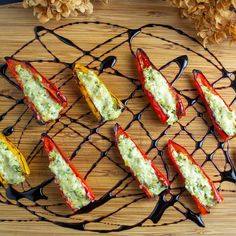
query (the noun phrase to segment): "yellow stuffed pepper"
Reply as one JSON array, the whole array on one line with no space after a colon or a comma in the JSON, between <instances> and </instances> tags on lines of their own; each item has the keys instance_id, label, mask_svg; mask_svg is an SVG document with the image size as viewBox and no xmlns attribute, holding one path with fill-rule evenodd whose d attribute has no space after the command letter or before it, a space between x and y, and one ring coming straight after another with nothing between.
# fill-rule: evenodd
<instances>
[{"instance_id":1,"label":"yellow stuffed pepper","mask_svg":"<svg viewBox=\"0 0 236 236\"><path fill-rule=\"evenodd\" d=\"M7 139L4 135L0 134L0 181L3 185L10 184L17 184L21 183L25 181L25 176L30 174L30 171L27 163L22 153Z\"/></svg>"},{"instance_id":2,"label":"yellow stuffed pepper","mask_svg":"<svg viewBox=\"0 0 236 236\"><path fill-rule=\"evenodd\" d=\"M94 115L100 121L107 121L117 119L121 113L124 107L123 103L119 99L109 92L109 91L105 85L94 71L87 68L78 63L76 63L74 67L74 71L78 80L77 80L80 90Z\"/></svg>"}]
</instances>

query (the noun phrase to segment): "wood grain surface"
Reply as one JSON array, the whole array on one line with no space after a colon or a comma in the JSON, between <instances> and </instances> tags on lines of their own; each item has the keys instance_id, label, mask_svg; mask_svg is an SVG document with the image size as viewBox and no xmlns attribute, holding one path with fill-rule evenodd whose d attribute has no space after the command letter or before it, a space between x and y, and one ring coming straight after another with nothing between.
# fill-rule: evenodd
<instances>
[{"instance_id":1,"label":"wood grain surface","mask_svg":"<svg viewBox=\"0 0 236 236\"><path fill-rule=\"evenodd\" d=\"M141 0L117 1L110 0L108 5L96 2L94 13L90 16L81 16L77 18L63 19L60 23L53 21L46 24L46 28L54 28L60 25L77 21L99 21L108 22L132 28L137 28L148 23L159 23L171 25L182 30L191 35L195 36L195 31L187 20L180 19L178 11L170 6L164 1ZM155 227L137 227L127 231L112 233L110 235L205 235L235 235L235 222L236 218L235 201L236 194L231 191L223 191L224 202L212 209L210 214L203 217L206 227L202 229L190 221ZM176 57L185 54L189 56L189 65L181 78L175 85L179 89L194 87L191 81L191 70L197 68L205 72L208 78L212 81L220 77L220 72L209 63L191 52L167 42L144 35L139 35L133 42L133 48L141 47L146 50L155 64L159 67ZM32 15L32 9L23 9L20 5L0 6L0 63L4 62L4 57L12 54L23 44L34 38L33 27L40 24ZM50 223L34 221L16 222L7 219L37 219L28 212L16 206L11 206L0 204L0 220L7 220L0 223L0 235L95 235L99 233L78 231L57 226ZM122 29L100 25L77 25L56 31L72 40L83 49L88 50L96 45L121 32ZM87 179L97 198L101 196L113 186L124 174L121 170L105 158ZM150 213L155 204L155 200L142 199L125 210L111 216L105 221L114 224L133 224ZM137 78L134 60L126 43L109 54L117 56L118 60L115 68L130 77ZM30 165L31 173L28 181L33 185L37 185L51 175L47 167L48 161L44 153L40 152ZM33 120L22 138L20 148L27 157L40 138L40 133L48 129L48 125L41 127ZM73 162L84 176L93 161L99 157L99 153L87 142L80 150ZM235 46L229 46L227 42L219 46L209 46L211 50L229 71L236 70ZM102 78L113 93L122 99L126 98L134 88L132 84L124 79L109 75L105 73ZM68 62L78 57L78 52L62 44L54 37L47 35L41 38L55 54L61 59ZM151 33L183 44L205 55L205 51L198 45L172 31L159 28L146 29L146 33ZM68 128L54 137L57 142L69 156L82 139ZM36 41L24 49L17 57L21 59L31 60L36 59L50 59L50 55ZM150 107L143 115L142 120L154 139L166 127L160 123ZM131 200L126 198L119 198L88 214L81 215L81 219L88 219L108 213ZM136 121L128 131L133 138L146 151L151 142L140 126ZM74 102L80 93L73 79L61 89L68 98L70 104ZM17 117L26 109L25 105L20 105L10 113L4 121L0 122L0 130L14 123ZM61 69L60 65L49 63L34 63L38 70L49 77ZM197 119L187 128L199 141L206 129L201 119ZM31 113L27 111L10 138L14 143L18 142L22 129L31 117ZM0 79L0 92L20 98L22 94L10 85L4 79ZM58 203L62 201L53 182L45 190L45 194L50 196L47 203ZM184 217L170 207L165 213L159 224L172 222ZM132 99L128 106L135 114L148 103L145 97ZM88 109L83 99L69 112L70 117L78 118L79 114L86 113ZM176 140L187 148L191 152L194 148L195 143L183 132ZM177 123L169 130L167 134L158 144L159 149L164 147L168 139L173 137L180 127ZM94 51L94 55L98 56L123 40L125 36ZM218 145L213 137L209 137L204 143L203 148L209 153ZM107 123L99 132L113 139L111 129L115 121ZM90 139L104 151L109 144L96 135ZM214 180L219 179L219 175L210 162L204 168ZM132 118L129 112L125 111L117 121L124 127ZM0 97L0 115L13 104L8 100ZM222 95L229 103L235 95L232 88L222 90ZM141 193L134 181L122 194ZM224 156L219 151L214 160L222 171L224 167ZM48 134L54 135L63 125L68 123L67 118L63 118ZM195 110L191 108L187 110L187 116L180 121L185 124L195 116ZM177 70L176 66L172 66L164 71L167 78L171 79ZM59 85L70 75L71 71L66 71L54 80ZM82 120L85 124L94 128L97 124L91 115ZM235 140L230 141L230 153L234 163L236 159L235 149L236 145ZM205 154L200 149L194 156L200 164L205 158ZM71 125L71 128L80 132L85 137L88 131L81 126ZM109 156L122 165L116 150L112 149ZM221 188L225 190L235 190L235 185L231 183L223 183ZM196 210L191 204L191 198L185 193L183 201L191 207ZM85 64L91 61L91 57L84 57L80 62ZM56 211L63 213L69 211L64 207L59 207ZM157 159L156 164L163 170L161 162ZM154 157L157 153L151 152L149 156ZM228 85L226 81L218 86ZM22 200L26 205L31 203ZM93 226L104 228L104 225ZM91 66L99 66L96 62ZM146 225L153 225L148 221ZM174 175L174 170L170 171ZM177 186L181 183L177 181Z\"/></svg>"}]
</instances>

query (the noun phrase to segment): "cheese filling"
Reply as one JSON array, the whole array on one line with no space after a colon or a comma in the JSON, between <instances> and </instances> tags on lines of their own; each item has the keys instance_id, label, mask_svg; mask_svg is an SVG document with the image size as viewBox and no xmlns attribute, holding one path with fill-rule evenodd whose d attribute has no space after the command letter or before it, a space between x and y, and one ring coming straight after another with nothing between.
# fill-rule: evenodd
<instances>
[{"instance_id":1,"label":"cheese filling","mask_svg":"<svg viewBox=\"0 0 236 236\"><path fill-rule=\"evenodd\" d=\"M125 165L129 167L142 185L146 186L151 193L155 196L158 196L162 191L166 189L166 186L160 181L155 172L155 171L151 165L151 161L149 160L144 159L141 153L135 145L133 141L123 135L120 135L118 139L118 147L121 155L125 163Z\"/></svg>"},{"instance_id":2,"label":"cheese filling","mask_svg":"<svg viewBox=\"0 0 236 236\"><path fill-rule=\"evenodd\" d=\"M103 83L101 83L101 82L97 76L94 71L90 70L86 73L85 73L81 71L77 72L77 74L80 80L86 89L88 93L88 94L97 110L104 119L105 120L113 120L117 118L121 114L122 110L119 106L119 105Z\"/></svg>"},{"instance_id":3,"label":"cheese filling","mask_svg":"<svg viewBox=\"0 0 236 236\"><path fill-rule=\"evenodd\" d=\"M17 184L22 183L25 179L25 177L18 159L17 158L8 147L5 143L0 140L0 176L9 184Z\"/></svg>"},{"instance_id":4,"label":"cheese filling","mask_svg":"<svg viewBox=\"0 0 236 236\"><path fill-rule=\"evenodd\" d=\"M76 176L69 166L57 150L52 150L49 154L50 162L49 167L51 171L55 174L56 181L59 185L61 190L66 197L69 201L74 209L79 209L89 204L90 203L90 199L88 197L80 179Z\"/></svg>"},{"instance_id":5,"label":"cheese filling","mask_svg":"<svg viewBox=\"0 0 236 236\"><path fill-rule=\"evenodd\" d=\"M211 110L216 121L224 132L228 135L230 136L234 136L236 133L236 115L234 111L230 111L223 101L220 97L212 93L207 87L202 85L201 88L203 92L205 98Z\"/></svg>"},{"instance_id":6,"label":"cheese filling","mask_svg":"<svg viewBox=\"0 0 236 236\"><path fill-rule=\"evenodd\" d=\"M172 154L181 172L185 179L185 187L190 194L194 196L199 200L201 204L207 207L211 207L215 205L216 204L216 200L214 198L214 194L211 185L210 185L208 180L198 167L190 161L188 157L182 153L181 152L177 153L176 151L172 151Z\"/></svg>"},{"instance_id":7,"label":"cheese filling","mask_svg":"<svg viewBox=\"0 0 236 236\"><path fill-rule=\"evenodd\" d=\"M59 114L63 107L58 103L53 100L50 96L47 90L43 87L42 83L42 79L38 74L38 79L35 80L33 75L28 70L23 68L19 65L16 65L16 70L22 83L24 91L24 93L34 105L41 116L43 121L46 122L57 119L59 115Z\"/></svg>"},{"instance_id":8,"label":"cheese filling","mask_svg":"<svg viewBox=\"0 0 236 236\"><path fill-rule=\"evenodd\" d=\"M176 108L176 102L175 98L171 92L167 82L160 72L154 69L151 66L145 69L144 69L143 73L145 80L145 89L149 91L153 96L156 101L161 107L163 111L168 117L167 124L171 125L178 120Z\"/></svg>"}]
</instances>

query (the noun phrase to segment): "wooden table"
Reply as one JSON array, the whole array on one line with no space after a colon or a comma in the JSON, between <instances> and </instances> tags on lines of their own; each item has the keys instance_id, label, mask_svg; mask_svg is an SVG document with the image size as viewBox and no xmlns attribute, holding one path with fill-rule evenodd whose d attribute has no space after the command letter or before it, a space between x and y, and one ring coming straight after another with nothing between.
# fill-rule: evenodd
<instances>
[{"instance_id":1,"label":"wooden table","mask_svg":"<svg viewBox=\"0 0 236 236\"><path fill-rule=\"evenodd\" d=\"M188 34L195 35L195 31L187 20L180 19L177 10L171 7L164 1L114 1L110 0L108 5L96 3L94 13L90 16L81 16L77 18L63 19L60 23L52 21L45 25L48 28L54 28L62 24L78 21L101 21L133 28L137 28L145 24L152 23L168 24L181 29ZM201 228L189 221L157 227L137 227L130 230L110 234L119 235L149 235L153 234L157 235L196 234L214 235L221 234L234 235L236 215L235 204L235 185L231 183L222 183L222 189L231 190L223 192L224 202L212 209L211 214L203 217L206 227ZM0 7L0 43L1 47L0 54L0 63L4 57L12 54L22 45L34 37L33 27L39 25L38 21L33 17L31 9L24 9L19 5ZM34 216L33 221L17 222L9 219L32 219L31 214L15 206L8 206L0 204L1 215L0 220L7 220L0 223L1 235L93 235L97 233L78 231L61 227L45 222L38 222ZM207 76L213 78L219 78L219 72L206 63L202 62L197 56L182 50L170 43L160 41L146 36L134 42L135 46L140 46L146 49L158 67L185 52L189 57L189 66L183 75L183 79L176 83L176 87L193 86L190 82L192 68L197 68L206 71ZM65 29L66 35L83 48L87 50L98 43L120 32L116 27L111 27L91 25L82 26L80 33L72 29ZM119 169L114 166L108 161L104 159L104 163L95 170L95 175L88 179L89 184L93 186L97 199L113 185L122 174ZM150 206L154 206L154 201L145 199L131 207L128 211L112 217L109 222L115 223L124 222L131 223L143 213L150 213ZM223 44L209 47L229 71L234 71L236 67L235 56L236 46L229 46L227 42ZM137 78L134 62L127 45L112 52L119 59L115 68L120 69L124 74ZM47 165L47 159L41 151L31 164L31 175L28 181L33 185L39 184L45 177L50 175ZM27 131L20 146L23 153L28 157L33 145L38 142L41 132L47 130L49 126L41 127L33 120ZM84 146L80 151L75 161L76 165L84 176L92 159L97 157L91 146ZM64 151L70 155L79 139L70 129L66 129L54 139L63 147ZM118 96L124 99L131 90L125 80L114 81L105 74L104 79L110 89ZM152 111L150 107L142 120L154 136L166 127L159 123ZM47 54L43 52L39 45L35 44L25 49L19 57L27 60L37 55L37 58L49 59ZM150 143L140 126L134 124L129 132L145 151ZM67 60L71 60L76 56L76 52L68 51L57 46L55 39L45 39L52 49L56 51L58 56ZM185 38L181 39L171 31L166 31L159 29L154 29L155 33L174 39L176 37L181 43L191 47L195 47L196 51L202 52L200 46L193 45ZM17 117L26 107L19 106L9 114L6 120L0 123L0 129L13 124ZM28 110L10 138L16 144L22 130L30 118L31 114ZM0 85L0 92L21 98L21 94L1 78ZM80 93L72 81L63 91L70 101L77 97ZM160 223L172 222L181 218L180 214L171 208L165 214ZM130 102L129 106L135 113L147 104L147 100L142 96L135 101ZM54 72L55 67L50 64L37 64L37 68L47 76L51 76ZM51 184L46 190L46 194L52 194L51 202L60 202L60 197L54 184ZM191 128L191 132L197 137L201 137L205 129L197 121ZM186 146L189 151L193 151L194 145L186 135L180 135L179 142ZM82 100L80 105L71 111L70 116L78 117L79 108L84 112L88 109ZM103 213L108 213L109 209L116 209L116 202L102 208L93 214L98 216ZM234 91L227 89L222 95L229 103L235 95ZM131 118L130 113L126 112L121 117L119 121L124 127ZM0 114L4 112L10 105L9 101L1 98ZM179 126L174 126L160 146L165 146L167 138L172 138ZM210 139L203 145L206 150L214 148L216 144L214 139ZM92 140L102 149L107 147L107 144L95 136ZM205 167L207 171L215 179L219 179L211 165ZM231 158L235 161L235 140L231 140ZM134 182L128 189L126 193L140 192ZM217 164L223 168L224 160L220 153L216 158ZM112 122L109 127L102 130L103 134L113 137L109 128L116 122ZM204 153L200 152L195 155L200 164L205 158ZM168 78L172 78L175 68L170 67L166 72ZM186 122L194 115L194 111L190 109L186 118L181 121ZM96 126L96 122L89 116L86 121L92 126ZM122 165L114 149L111 154L114 159ZM87 131L79 127L71 127L85 135ZM67 124L68 120L62 117L61 124ZM91 58L85 58L80 62L88 63ZM56 130L60 129L60 123L51 133L56 134ZM189 196L185 193L186 202L191 202ZM150 157L154 157L155 153L149 153ZM101 54L103 48L95 53ZM156 52L156 58L151 52Z\"/></svg>"}]
</instances>

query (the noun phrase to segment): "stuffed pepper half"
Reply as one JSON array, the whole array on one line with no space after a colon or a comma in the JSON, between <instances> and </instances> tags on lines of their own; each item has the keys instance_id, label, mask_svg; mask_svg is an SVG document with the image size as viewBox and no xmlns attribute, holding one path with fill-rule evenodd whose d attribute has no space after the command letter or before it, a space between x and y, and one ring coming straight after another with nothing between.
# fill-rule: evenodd
<instances>
[{"instance_id":1,"label":"stuffed pepper half","mask_svg":"<svg viewBox=\"0 0 236 236\"><path fill-rule=\"evenodd\" d=\"M201 98L206 108L208 114L215 128L221 137L225 140L226 140L232 137L236 136L236 115L234 110L229 107L223 99L211 85L207 79L205 77L201 71L197 70L193 70L194 79L194 83Z\"/></svg>"},{"instance_id":2,"label":"stuffed pepper half","mask_svg":"<svg viewBox=\"0 0 236 236\"><path fill-rule=\"evenodd\" d=\"M217 203L219 203L223 200L220 194L215 187L212 181L205 172L196 162L188 152L185 148L176 143L169 139L168 146L168 152L172 162L179 173L184 183L187 190L191 195L193 199L196 203L198 208L202 214L206 214L209 208L213 206Z\"/></svg>"},{"instance_id":3,"label":"stuffed pepper half","mask_svg":"<svg viewBox=\"0 0 236 236\"><path fill-rule=\"evenodd\" d=\"M30 174L30 171L27 163L22 153L7 139L4 135L0 134L0 182L5 185L6 184L17 184L21 183L25 181L25 177Z\"/></svg>"},{"instance_id":4,"label":"stuffed pepper half","mask_svg":"<svg viewBox=\"0 0 236 236\"><path fill-rule=\"evenodd\" d=\"M66 156L63 152L53 141L48 135L44 134L43 133L42 138L44 148L49 158L49 168L55 176L55 182L58 184L60 192L68 207L74 211L78 210L85 206L94 201L94 195L80 174L70 160Z\"/></svg>"},{"instance_id":5,"label":"stuffed pepper half","mask_svg":"<svg viewBox=\"0 0 236 236\"><path fill-rule=\"evenodd\" d=\"M156 114L159 118L162 123L166 123L166 122L170 125L174 124L179 119L186 114L184 106L181 99L179 95L176 91L157 68L153 65L149 58L146 54L142 49L138 49L136 53L136 63L142 87L146 95Z\"/></svg>"},{"instance_id":6,"label":"stuffed pepper half","mask_svg":"<svg viewBox=\"0 0 236 236\"><path fill-rule=\"evenodd\" d=\"M88 105L95 116L99 121L106 121L113 120L119 117L122 112L124 106L120 100L112 94L109 91L105 85L94 71L87 68L83 66L76 62L74 69L79 87Z\"/></svg>"},{"instance_id":7,"label":"stuffed pepper half","mask_svg":"<svg viewBox=\"0 0 236 236\"><path fill-rule=\"evenodd\" d=\"M168 188L170 184L168 180L153 163L139 147L129 136L117 123L114 129L115 133L115 142L121 156L125 164L129 169L134 178L138 181L140 187L145 193L149 198L157 196L162 192Z\"/></svg>"},{"instance_id":8,"label":"stuffed pepper half","mask_svg":"<svg viewBox=\"0 0 236 236\"><path fill-rule=\"evenodd\" d=\"M46 123L57 119L62 111L67 105L67 101L66 99L55 85L45 77L38 72L31 64L11 58L7 57L6 60L9 69L12 74L13 75L22 91L23 91L25 100L27 104L33 113L37 120L41 123Z\"/></svg>"}]
</instances>

